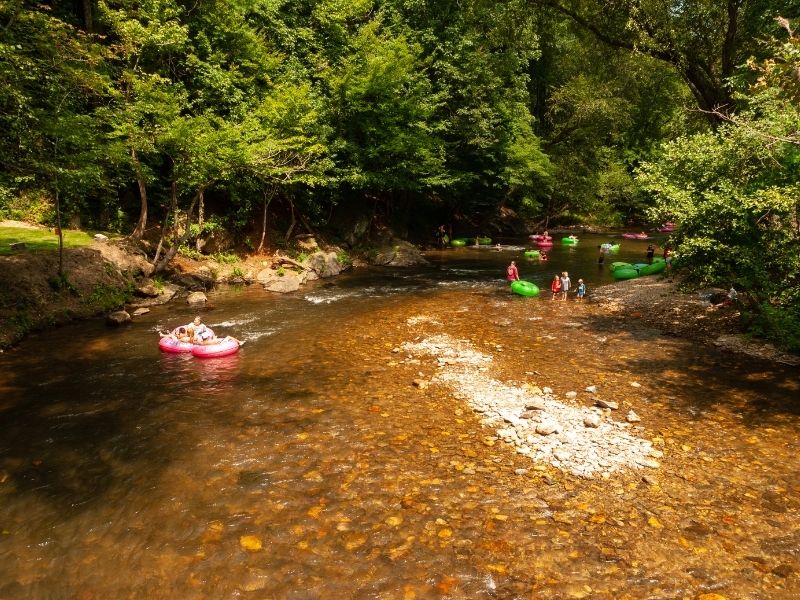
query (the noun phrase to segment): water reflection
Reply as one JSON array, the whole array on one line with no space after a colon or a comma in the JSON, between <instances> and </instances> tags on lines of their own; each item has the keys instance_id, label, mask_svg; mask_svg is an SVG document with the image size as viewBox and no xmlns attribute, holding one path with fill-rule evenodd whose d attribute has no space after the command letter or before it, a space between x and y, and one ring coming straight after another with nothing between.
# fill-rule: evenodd
<instances>
[{"instance_id":1,"label":"water reflection","mask_svg":"<svg viewBox=\"0 0 800 600\"><path fill-rule=\"evenodd\" d=\"M154 328L191 319L189 308L165 307L118 331L91 322L58 329L0 357L0 598L231 597L286 598L693 598L711 592L730 598L791 598L799 595L796 522L800 508L797 371L739 359L649 331L598 312L593 305L512 297L501 278L512 251L465 250L432 254L432 266L413 271L369 270L313 285L297 295L274 297L255 289L216 294L205 320L216 329L248 341L236 356L207 360L159 353ZM445 333L493 357L486 375L510 385L550 386L562 401L573 390L575 406L590 406L589 384L642 417L636 433L663 453L660 470L627 472L606 480L578 478L520 455L498 438L451 388L429 383L440 369L438 362L396 351L403 343ZM555 265L597 285L607 276L594 274L595 252L554 248L548 266L530 266L529 275L549 278Z\"/></svg>"}]
</instances>

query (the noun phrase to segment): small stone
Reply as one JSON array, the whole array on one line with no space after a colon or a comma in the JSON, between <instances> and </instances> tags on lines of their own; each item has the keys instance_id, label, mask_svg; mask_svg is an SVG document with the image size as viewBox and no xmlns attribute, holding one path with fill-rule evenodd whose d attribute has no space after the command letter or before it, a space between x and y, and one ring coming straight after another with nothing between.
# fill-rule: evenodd
<instances>
[{"instance_id":1,"label":"small stone","mask_svg":"<svg viewBox=\"0 0 800 600\"><path fill-rule=\"evenodd\" d=\"M595 404L602 408L606 408L611 410L615 410L619 408L618 403L611 401L604 400L599 398L594 398Z\"/></svg>"},{"instance_id":2,"label":"small stone","mask_svg":"<svg viewBox=\"0 0 800 600\"><path fill-rule=\"evenodd\" d=\"M102 241L106 241L109 239L108 236L105 235L100 233L98 233L93 236L95 240Z\"/></svg>"},{"instance_id":3,"label":"small stone","mask_svg":"<svg viewBox=\"0 0 800 600\"><path fill-rule=\"evenodd\" d=\"M652 459L648 458L640 458L635 461L638 465L650 468L660 468L660 463Z\"/></svg>"},{"instance_id":4,"label":"small stone","mask_svg":"<svg viewBox=\"0 0 800 600\"><path fill-rule=\"evenodd\" d=\"M662 451L655 449L651 449L649 452L649 456L653 457L654 458L661 458L665 455Z\"/></svg>"},{"instance_id":5,"label":"small stone","mask_svg":"<svg viewBox=\"0 0 800 600\"><path fill-rule=\"evenodd\" d=\"M591 428L598 428L601 422L601 418L597 413L593 413L585 416L583 421L585 426Z\"/></svg>"},{"instance_id":6,"label":"small stone","mask_svg":"<svg viewBox=\"0 0 800 600\"><path fill-rule=\"evenodd\" d=\"M542 393L546 394L544 395L549 395L553 393L553 392L552 388L548 387L544 387L542 390Z\"/></svg>"},{"instance_id":7,"label":"small stone","mask_svg":"<svg viewBox=\"0 0 800 600\"><path fill-rule=\"evenodd\" d=\"M590 385L585 388L585 391L592 394L596 393L597 389L598 388L594 385Z\"/></svg>"},{"instance_id":8,"label":"small stone","mask_svg":"<svg viewBox=\"0 0 800 600\"><path fill-rule=\"evenodd\" d=\"M644 475L641 480L649 485L657 485L657 484L656 480L652 477L647 475Z\"/></svg>"},{"instance_id":9,"label":"small stone","mask_svg":"<svg viewBox=\"0 0 800 600\"><path fill-rule=\"evenodd\" d=\"M419 379L414 379L412 383L413 385L421 390L423 390L427 388L429 384L427 381L417 378Z\"/></svg>"},{"instance_id":10,"label":"small stone","mask_svg":"<svg viewBox=\"0 0 800 600\"><path fill-rule=\"evenodd\" d=\"M540 411L534 410L526 410L526 411L521 414L520 414L519 418L522 419L532 419L540 417L541 414Z\"/></svg>"},{"instance_id":11,"label":"small stone","mask_svg":"<svg viewBox=\"0 0 800 600\"><path fill-rule=\"evenodd\" d=\"M641 386L641 384L635 381L630 383L631 387L638 388L642 387Z\"/></svg>"},{"instance_id":12,"label":"small stone","mask_svg":"<svg viewBox=\"0 0 800 600\"><path fill-rule=\"evenodd\" d=\"M546 407L544 399L540 397L536 397L526 402L525 407L526 410L544 410Z\"/></svg>"},{"instance_id":13,"label":"small stone","mask_svg":"<svg viewBox=\"0 0 800 600\"><path fill-rule=\"evenodd\" d=\"M558 424L552 421L544 421L546 422L539 423L536 428L536 433L541 435L546 436L558 431L559 427Z\"/></svg>"},{"instance_id":14,"label":"small stone","mask_svg":"<svg viewBox=\"0 0 800 600\"><path fill-rule=\"evenodd\" d=\"M140 316L148 313L151 312L149 308L141 307L142 308L138 308L133 311L132 316Z\"/></svg>"},{"instance_id":15,"label":"small stone","mask_svg":"<svg viewBox=\"0 0 800 600\"><path fill-rule=\"evenodd\" d=\"M392 353L400 353L401 351L402 350L398 347L396 347L392 349Z\"/></svg>"},{"instance_id":16,"label":"small stone","mask_svg":"<svg viewBox=\"0 0 800 600\"><path fill-rule=\"evenodd\" d=\"M641 421L640 417L632 410L631 410L627 413L626 417L626 421L630 423L636 423Z\"/></svg>"},{"instance_id":17,"label":"small stone","mask_svg":"<svg viewBox=\"0 0 800 600\"><path fill-rule=\"evenodd\" d=\"M519 476L523 476L528 474L528 469L522 468L519 468L515 469L514 473Z\"/></svg>"},{"instance_id":18,"label":"small stone","mask_svg":"<svg viewBox=\"0 0 800 600\"><path fill-rule=\"evenodd\" d=\"M573 391L570 391L566 393L565 396L568 400L574 400L577 396L577 392Z\"/></svg>"}]
</instances>

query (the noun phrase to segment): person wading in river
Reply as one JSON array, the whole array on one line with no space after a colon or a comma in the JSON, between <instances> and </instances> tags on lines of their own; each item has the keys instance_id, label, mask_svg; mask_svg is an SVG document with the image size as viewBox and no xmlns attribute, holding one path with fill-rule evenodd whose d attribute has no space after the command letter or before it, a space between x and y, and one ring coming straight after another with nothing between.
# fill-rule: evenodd
<instances>
[{"instance_id":1,"label":"person wading in river","mask_svg":"<svg viewBox=\"0 0 800 600\"><path fill-rule=\"evenodd\" d=\"M516 281L520 279L518 270L516 266L515 261L511 261L510 265L507 268L507 280L510 282Z\"/></svg>"}]
</instances>

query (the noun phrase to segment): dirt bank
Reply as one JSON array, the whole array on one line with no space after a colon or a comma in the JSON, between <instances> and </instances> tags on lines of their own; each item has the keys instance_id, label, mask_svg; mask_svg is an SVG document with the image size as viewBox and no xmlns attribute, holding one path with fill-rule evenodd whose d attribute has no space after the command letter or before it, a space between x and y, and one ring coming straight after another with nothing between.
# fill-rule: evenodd
<instances>
[{"instance_id":1,"label":"dirt bank","mask_svg":"<svg viewBox=\"0 0 800 600\"><path fill-rule=\"evenodd\" d=\"M734 352L791 365L800 364L800 357L783 353L770 344L748 338L742 329L739 311L735 307L715 308L703 297L711 292L724 292L724 290L701 290L689 293L681 292L678 281L670 281L657 277L643 277L620 282L599 288L594 293L592 299L611 313L631 323L654 327L668 334L694 340L700 343L709 344Z\"/></svg>"}]
</instances>

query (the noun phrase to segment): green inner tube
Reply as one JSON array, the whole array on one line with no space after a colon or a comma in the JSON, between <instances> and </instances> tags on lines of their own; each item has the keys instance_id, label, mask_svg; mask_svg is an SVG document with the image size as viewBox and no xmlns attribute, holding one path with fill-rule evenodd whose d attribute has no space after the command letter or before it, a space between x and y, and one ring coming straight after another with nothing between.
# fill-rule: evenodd
<instances>
[{"instance_id":1,"label":"green inner tube","mask_svg":"<svg viewBox=\"0 0 800 600\"><path fill-rule=\"evenodd\" d=\"M540 251L538 250L527 250L524 252L524 256L530 258L536 258L540 257Z\"/></svg>"},{"instance_id":2,"label":"green inner tube","mask_svg":"<svg viewBox=\"0 0 800 600\"><path fill-rule=\"evenodd\" d=\"M531 282L520 280L511 282L511 290L518 295L529 297L534 297L539 295L539 288Z\"/></svg>"},{"instance_id":3,"label":"green inner tube","mask_svg":"<svg viewBox=\"0 0 800 600\"><path fill-rule=\"evenodd\" d=\"M570 245L578 243L579 240L576 238L565 237L561 240L563 244L565 244Z\"/></svg>"},{"instance_id":4,"label":"green inner tube","mask_svg":"<svg viewBox=\"0 0 800 600\"><path fill-rule=\"evenodd\" d=\"M639 277L639 271L633 268L628 267L626 268L618 268L613 271L613 277L618 280L624 280L631 279Z\"/></svg>"},{"instance_id":5,"label":"green inner tube","mask_svg":"<svg viewBox=\"0 0 800 600\"><path fill-rule=\"evenodd\" d=\"M639 268L640 275L651 275L663 272L666 268L666 264L664 260L659 260L661 261L656 260L651 264Z\"/></svg>"},{"instance_id":6,"label":"green inner tube","mask_svg":"<svg viewBox=\"0 0 800 600\"><path fill-rule=\"evenodd\" d=\"M610 252L615 252L613 253L619 252L620 248L620 244L619 243L611 246L608 250Z\"/></svg>"},{"instance_id":7,"label":"green inner tube","mask_svg":"<svg viewBox=\"0 0 800 600\"><path fill-rule=\"evenodd\" d=\"M618 270L616 269L625 268L634 268L632 267L634 266L629 263L625 262L614 262L610 264L610 269L612 272Z\"/></svg>"},{"instance_id":8,"label":"green inner tube","mask_svg":"<svg viewBox=\"0 0 800 600\"><path fill-rule=\"evenodd\" d=\"M452 240L451 240L450 244L454 247L462 247L466 245L467 244L467 240L463 238L457 238Z\"/></svg>"},{"instance_id":9,"label":"green inner tube","mask_svg":"<svg viewBox=\"0 0 800 600\"><path fill-rule=\"evenodd\" d=\"M481 237L477 238L478 245L489 245L492 243L492 239L488 237Z\"/></svg>"}]
</instances>

